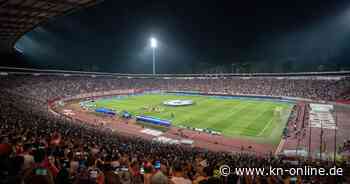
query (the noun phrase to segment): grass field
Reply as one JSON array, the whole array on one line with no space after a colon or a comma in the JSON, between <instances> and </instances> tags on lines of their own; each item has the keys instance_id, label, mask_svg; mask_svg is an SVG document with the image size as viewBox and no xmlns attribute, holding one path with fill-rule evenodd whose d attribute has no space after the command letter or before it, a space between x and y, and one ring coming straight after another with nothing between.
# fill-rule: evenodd
<instances>
[{"instance_id":1,"label":"grass field","mask_svg":"<svg viewBox=\"0 0 350 184\"><path fill-rule=\"evenodd\" d=\"M147 94L141 95L118 98L99 99L94 102L97 108L102 107L115 109L119 112L125 110L134 115L145 115L167 120L170 120L174 126L183 125L198 128L210 128L214 130L222 132L223 136L236 137L242 137L266 143L277 144L280 139L282 131L289 116L292 104L273 101L245 99L228 99L206 96L185 96L173 94ZM188 99L193 100L195 104L188 106L174 107L163 105L163 102L167 100L185 100ZM153 106L159 109L157 111L151 110Z\"/></svg>"}]
</instances>

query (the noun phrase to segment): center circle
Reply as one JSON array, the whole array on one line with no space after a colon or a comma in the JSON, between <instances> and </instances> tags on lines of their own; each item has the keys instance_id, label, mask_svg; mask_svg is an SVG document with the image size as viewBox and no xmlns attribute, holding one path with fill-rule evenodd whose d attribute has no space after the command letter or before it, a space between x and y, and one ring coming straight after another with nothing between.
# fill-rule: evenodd
<instances>
[{"instance_id":1,"label":"center circle","mask_svg":"<svg viewBox=\"0 0 350 184\"><path fill-rule=\"evenodd\" d=\"M168 101L164 101L163 104L169 106L185 106L192 105L195 103L191 100L166 100Z\"/></svg>"}]
</instances>

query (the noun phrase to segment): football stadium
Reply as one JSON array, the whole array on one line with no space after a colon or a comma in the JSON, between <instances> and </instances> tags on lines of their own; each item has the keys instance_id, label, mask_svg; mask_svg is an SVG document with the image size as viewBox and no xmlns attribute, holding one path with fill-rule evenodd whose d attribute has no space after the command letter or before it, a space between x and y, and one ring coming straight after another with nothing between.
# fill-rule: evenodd
<instances>
[{"instance_id":1,"label":"football stadium","mask_svg":"<svg viewBox=\"0 0 350 184\"><path fill-rule=\"evenodd\" d=\"M255 1L254 5L239 1L235 3L221 3L201 2L201 6L195 2L152 1L147 3L119 2L111 0L0 0L0 184L81 184L222 184L289 183L293 184L328 183L342 184L350 183L350 71L348 48L346 44L350 29L346 26L349 2L312 1L301 4L287 1L283 4ZM311 15L299 14L295 12L315 12Z\"/></svg>"}]
</instances>

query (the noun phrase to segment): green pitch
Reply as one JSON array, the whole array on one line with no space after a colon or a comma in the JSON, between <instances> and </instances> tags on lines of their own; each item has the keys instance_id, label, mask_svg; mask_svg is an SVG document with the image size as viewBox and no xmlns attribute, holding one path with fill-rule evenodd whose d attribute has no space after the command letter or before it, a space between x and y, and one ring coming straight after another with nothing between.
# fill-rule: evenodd
<instances>
[{"instance_id":1,"label":"green pitch","mask_svg":"<svg viewBox=\"0 0 350 184\"><path fill-rule=\"evenodd\" d=\"M242 137L266 143L277 144L281 137L282 132L291 111L292 104L272 101L268 101L243 99L225 99L206 96L183 96L171 94L144 94L146 95L132 96L119 99L118 98L100 99L94 102L97 108L103 107L117 110L119 112L124 110L134 115L145 115L171 121L173 126L188 126L196 128L209 128L221 132L224 136L235 137ZM165 100L193 100L195 104L188 106L174 107L163 105Z\"/></svg>"}]
</instances>

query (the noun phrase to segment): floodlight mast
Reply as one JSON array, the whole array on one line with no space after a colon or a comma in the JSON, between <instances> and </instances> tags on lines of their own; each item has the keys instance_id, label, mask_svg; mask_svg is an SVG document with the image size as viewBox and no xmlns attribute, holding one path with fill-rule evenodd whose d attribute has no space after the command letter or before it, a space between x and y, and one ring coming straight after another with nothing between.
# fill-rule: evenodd
<instances>
[{"instance_id":1,"label":"floodlight mast","mask_svg":"<svg viewBox=\"0 0 350 184\"><path fill-rule=\"evenodd\" d=\"M150 40L151 48L152 46L153 56L153 75L157 74L156 73L156 71L155 68L156 70L155 66L156 68L155 63L155 50L157 47L157 40L156 39L152 37Z\"/></svg>"}]
</instances>

